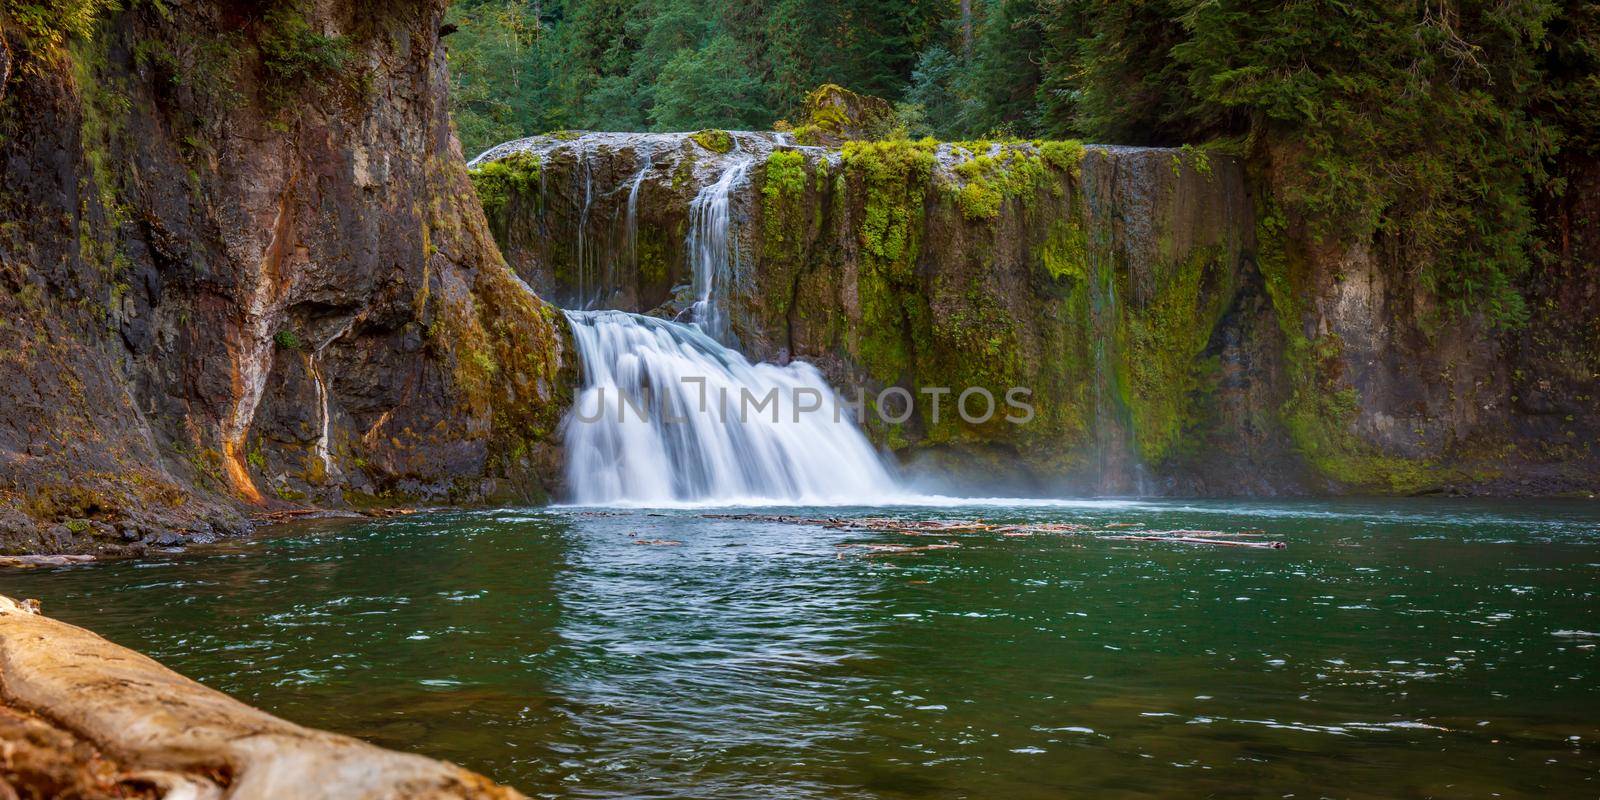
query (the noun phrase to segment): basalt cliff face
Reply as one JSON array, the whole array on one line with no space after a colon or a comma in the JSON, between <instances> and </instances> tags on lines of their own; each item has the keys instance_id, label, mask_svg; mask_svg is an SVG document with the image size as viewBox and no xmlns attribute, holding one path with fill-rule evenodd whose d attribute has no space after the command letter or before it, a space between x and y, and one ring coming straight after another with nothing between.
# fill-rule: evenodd
<instances>
[{"instance_id":1,"label":"basalt cliff face","mask_svg":"<svg viewBox=\"0 0 1600 800\"><path fill-rule=\"evenodd\" d=\"M1598 338L1594 313L1578 311L1594 294L1593 256L1575 253L1528 293L1552 310L1517 332L1492 331L1470 316L1429 316L1427 295L1390 264L1379 246L1330 249L1273 209L1269 163L1180 150L1031 143L846 142L836 147L800 146L789 135L704 131L696 134L562 134L506 143L472 162L494 233L513 268L559 305L681 316L695 300L696 275L712 272L725 315L719 337L755 358L815 362L848 399L860 386L870 407L885 387L905 388L917 401L903 423L868 414L870 434L917 473L954 476L965 493L990 487L1055 493L1268 494L1443 491L1525 493L1588 491L1596 487ZM1000 400L1011 387L1028 387L1036 414L1027 424L965 421L955 411L958 395L979 386ZM902 398L883 395L890 419L899 419Z\"/></svg>"},{"instance_id":2,"label":"basalt cliff face","mask_svg":"<svg viewBox=\"0 0 1600 800\"><path fill-rule=\"evenodd\" d=\"M238 530L255 511L295 507L543 497L557 458L550 438L567 404L565 325L506 268L486 228L445 108L445 63L438 33L444 1L385 3L234 3L134 4L122 11L81 3L53 17L0 12L0 306L0 547L13 551L124 552Z\"/></svg>"}]
</instances>

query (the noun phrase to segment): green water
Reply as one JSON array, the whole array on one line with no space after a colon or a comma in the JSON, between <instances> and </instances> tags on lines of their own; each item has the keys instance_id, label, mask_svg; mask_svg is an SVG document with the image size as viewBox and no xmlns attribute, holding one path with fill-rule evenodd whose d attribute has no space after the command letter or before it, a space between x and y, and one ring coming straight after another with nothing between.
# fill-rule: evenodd
<instances>
[{"instance_id":1,"label":"green water","mask_svg":"<svg viewBox=\"0 0 1600 800\"><path fill-rule=\"evenodd\" d=\"M557 509L442 514L354 524L316 524L167 557L0 576L0 592L42 598L46 611L161 659L173 668L292 720L455 761L539 796L974 798L1171 795L1241 797L1593 797L1600 793L1599 637L1600 533L1600 503L1416 501L1319 503L1151 503L907 511L922 517L1143 523L1150 528L1262 529L1290 546L1274 552L1108 541L1079 536L960 536L961 548L870 559L842 543L923 540L772 523L708 520L691 511L597 515ZM682 541L680 546L637 545L631 536Z\"/></svg>"}]
</instances>

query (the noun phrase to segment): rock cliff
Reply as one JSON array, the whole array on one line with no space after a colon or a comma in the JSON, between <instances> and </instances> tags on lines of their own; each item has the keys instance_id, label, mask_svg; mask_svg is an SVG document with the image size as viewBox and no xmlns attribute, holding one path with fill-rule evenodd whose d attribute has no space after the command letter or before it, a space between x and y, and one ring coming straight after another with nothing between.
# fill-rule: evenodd
<instances>
[{"instance_id":1,"label":"rock cliff","mask_svg":"<svg viewBox=\"0 0 1600 800\"><path fill-rule=\"evenodd\" d=\"M123 552L237 530L257 511L312 504L365 505L543 496L555 457L549 437L566 405L564 326L504 265L485 226L445 110L445 55L438 35L444 0L368 4L279 1L264 3L51 3L43 14L0 6L0 288L0 546L8 550Z\"/></svg>"},{"instance_id":2,"label":"rock cliff","mask_svg":"<svg viewBox=\"0 0 1600 800\"><path fill-rule=\"evenodd\" d=\"M728 221L718 287L728 318L721 338L756 358L816 362L845 394L899 386L919 399L904 423L875 423L870 433L917 472L952 474L962 485L1058 492L1197 494L1479 491L1506 493L1588 491L1596 485L1595 326L1593 319L1542 315L1525 331L1490 330L1470 315L1426 316L1427 295L1372 248L1330 253L1270 202L1270 174L1257 162L1192 150L1083 146L1068 142L848 141L833 147L806 146L794 135L706 131L693 134L562 134L506 143L473 161L494 232L512 266L551 300L570 307L607 307L672 316L683 314L704 261L708 195L725 188ZM998 398L1015 386L1030 388L1037 416L1026 425L967 423L953 411L960 391L980 386ZM1552 278L1570 311L1591 291ZM928 387L950 388L935 419ZM1542 358L1534 341L1559 342L1559 354ZM1514 352L1534 375L1504 366Z\"/></svg>"}]
</instances>

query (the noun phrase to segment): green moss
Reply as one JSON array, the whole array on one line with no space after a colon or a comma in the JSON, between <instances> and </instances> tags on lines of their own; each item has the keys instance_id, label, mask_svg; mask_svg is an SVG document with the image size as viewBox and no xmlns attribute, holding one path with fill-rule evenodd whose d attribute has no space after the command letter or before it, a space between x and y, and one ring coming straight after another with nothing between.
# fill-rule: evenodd
<instances>
[{"instance_id":1,"label":"green moss","mask_svg":"<svg viewBox=\"0 0 1600 800\"><path fill-rule=\"evenodd\" d=\"M963 215L969 219L991 219L998 216L1005 198L994 186L984 181L973 181L961 187L957 199Z\"/></svg>"},{"instance_id":2,"label":"green moss","mask_svg":"<svg viewBox=\"0 0 1600 800\"><path fill-rule=\"evenodd\" d=\"M801 152L789 150L774 150L769 156L766 163L765 179L762 188L763 195L770 201L794 196L804 191L806 182L805 157Z\"/></svg>"},{"instance_id":3,"label":"green moss","mask_svg":"<svg viewBox=\"0 0 1600 800\"><path fill-rule=\"evenodd\" d=\"M1089 277L1089 268L1087 248L1087 238L1080 222L1074 218L1058 218L1053 221L1041 250L1041 262L1046 272L1055 280L1087 281Z\"/></svg>"},{"instance_id":4,"label":"green moss","mask_svg":"<svg viewBox=\"0 0 1600 800\"><path fill-rule=\"evenodd\" d=\"M797 251L803 242L808 216L800 205L807 183L805 159L800 152L776 150L770 154L766 164L761 190L763 195L762 218L763 250L765 258L771 263L788 263L802 256Z\"/></svg>"},{"instance_id":5,"label":"green moss","mask_svg":"<svg viewBox=\"0 0 1600 800\"><path fill-rule=\"evenodd\" d=\"M1081 178L1081 164L1086 151L1082 142L1075 140L1046 140L1034 142L1034 145L1045 162L1055 169L1069 174L1075 179Z\"/></svg>"},{"instance_id":6,"label":"green moss","mask_svg":"<svg viewBox=\"0 0 1600 800\"><path fill-rule=\"evenodd\" d=\"M965 218L972 220L997 218L1006 199L1018 199L1026 203L1045 192L1059 196L1064 193L1067 177L1076 180L1083 149L1078 142L1052 142L1013 144L1000 144L984 140L955 144L975 155L956 165L955 171L962 182L956 192L957 204Z\"/></svg>"},{"instance_id":7,"label":"green moss","mask_svg":"<svg viewBox=\"0 0 1600 800\"><path fill-rule=\"evenodd\" d=\"M1287 435L1307 465L1320 475L1348 488L1395 493L1412 493L1438 485L1446 477L1436 463L1423 459L1408 459L1383 454L1352 432L1359 413L1359 394L1339 379L1342 369L1342 344L1336 336L1325 335L1313 340L1306 335L1302 322L1305 311L1300 300L1311 295L1301 268L1290 249L1287 224L1281 212L1267 202L1258 210L1257 235L1257 261L1285 343L1285 360L1291 395L1278 412Z\"/></svg>"},{"instance_id":8,"label":"green moss","mask_svg":"<svg viewBox=\"0 0 1600 800\"><path fill-rule=\"evenodd\" d=\"M672 174L671 187L675 192L681 191L693 185L694 175L695 159L691 157L684 157L679 160Z\"/></svg>"},{"instance_id":9,"label":"green moss","mask_svg":"<svg viewBox=\"0 0 1600 800\"><path fill-rule=\"evenodd\" d=\"M733 146L732 136L726 130L707 129L695 133L690 137L702 147L714 153L723 154L730 152Z\"/></svg>"},{"instance_id":10,"label":"green moss","mask_svg":"<svg viewBox=\"0 0 1600 800\"><path fill-rule=\"evenodd\" d=\"M1126 345L1120 370L1124 378L1120 391L1133 423L1138 451L1146 463L1157 464L1173 454L1182 442L1185 431L1198 424L1194 394L1208 386L1215 365L1200 357L1233 292L1220 283L1228 273L1219 248L1198 248L1165 275L1145 306L1125 309Z\"/></svg>"},{"instance_id":11,"label":"green moss","mask_svg":"<svg viewBox=\"0 0 1600 800\"><path fill-rule=\"evenodd\" d=\"M254 443L254 447L250 449L246 455L246 462L260 471L265 471L266 467L266 461L264 453L262 449L262 440L258 437Z\"/></svg>"},{"instance_id":12,"label":"green moss","mask_svg":"<svg viewBox=\"0 0 1600 800\"><path fill-rule=\"evenodd\" d=\"M930 138L915 142L899 140L876 142L847 142L842 149L842 162L845 170L865 192L861 218L857 227L857 234L870 262L894 274L905 274L915 251L923 216L926 187L934 165L937 143Z\"/></svg>"},{"instance_id":13,"label":"green moss","mask_svg":"<svg viewBox=\"0 0 1600 800\"><path fill-rule=\"evenodd\" d=\"M277 345L282 348L292 350L299 350L304 345L299 336L292 330L286 329L278 332L274 336L274 340Z\"/></svg>"},{"instance_id":14,"label":"green moss","mask_svg":"<svg viewBox=\"0 0 1600 800\"><path fill-rule=\"evenodd\" d=\"M851 331L858 360L879 382L893 383L910 369L916 342L926 342L932 324L926 298L918 289L914 267L919 250L926 207L926 194L935 161L936 142L929 139L918 141L847 142L842 149L841 181L860 190L859 216L855 220L855 230L863 258L857 286L863 320L859 330Z\"/></svg>"},{"instance_id":15,"label":"green moss","mask_svg":"<svg viewBox=\"0 0 1600 800\"><path fill-rule=\"evenodd\" d=\"M538 190L541 167L540 157L536 154L518 151L496 160L490 161L475 169L469 170L469 174L485 213L492 220L498 220L501 212L513 197L525 197L534 195Z\"/></svg>"}]
</instances>

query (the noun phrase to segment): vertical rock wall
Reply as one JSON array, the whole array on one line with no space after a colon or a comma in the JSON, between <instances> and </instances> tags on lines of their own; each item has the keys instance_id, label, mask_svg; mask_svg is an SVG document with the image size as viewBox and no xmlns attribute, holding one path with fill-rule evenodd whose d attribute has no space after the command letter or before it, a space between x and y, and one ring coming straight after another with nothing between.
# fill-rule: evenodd
<instances>
[{"instance_id":1,"label":"vertical rock wall","mask_svg":"<svg viewBox=\"0 0 1600 800\"><path fill-rule=\"evenodd\" d=\"M940 145L930 142L849 143L839 148L798 147L770 134L736 134L727 153L704 147L701 135L591 135L525 141L489 152L480 164L516 150L538 156L538 188L510 200L490 216L509 258L528 279L558 297L574 295L572 250L576 221L586 219L585 246L609 272L601 306L672 315L693 270L686 253L690 203L698 191L740 158L756 161L733 200L737 259L726 280L732 344L760 359L803 358L818 364L848 398L859 386L872 401L885 387L903 387L919 400L904 422L884 423L869 412L873 435L917 470L954 476L968 492L976 484L1044 492L1265 491L1294 488L1293 477L1271 485L1257 476L1283 446L1271 404L1281 392L1281 367L1262 338L1277 334L1254 263L1252 207L1238 163L1161 149L1082 147L1069 143ZM985 423L970 424L956 413L960 392L976 386L994 395L1000 412ZM1023 426L1004 422L1006 392L1015 386L1030 390L1036 416ZM949 388L936 416L929 388ZM975 417L986 407L980 394L969 399ZM636 197L631 228L625 198ZM1211 470L1224 455L1234 463ZM588 197L588 213L573 207Z\"/></svg>"},{"instance_id":2,"label":"vertical rock wall","mask_svg":"<svg viewBox=\"0 0 1600 800\"><path fill-rule=\"evenodd\" d=\"M283 2L136 4L125 10L94 8L86 25L47 36L0 16L11 67L0 102L0 300L7 322L0 330L0 545L9 549L113 551L237 530L250 513L307 504L355 505L542 495L544 476L557 474L550 437L563 410L563 325L503 264L485 225L446 115L444 53L438 37L443 1L362 4Z\"/></svg>"}]
</instances>

